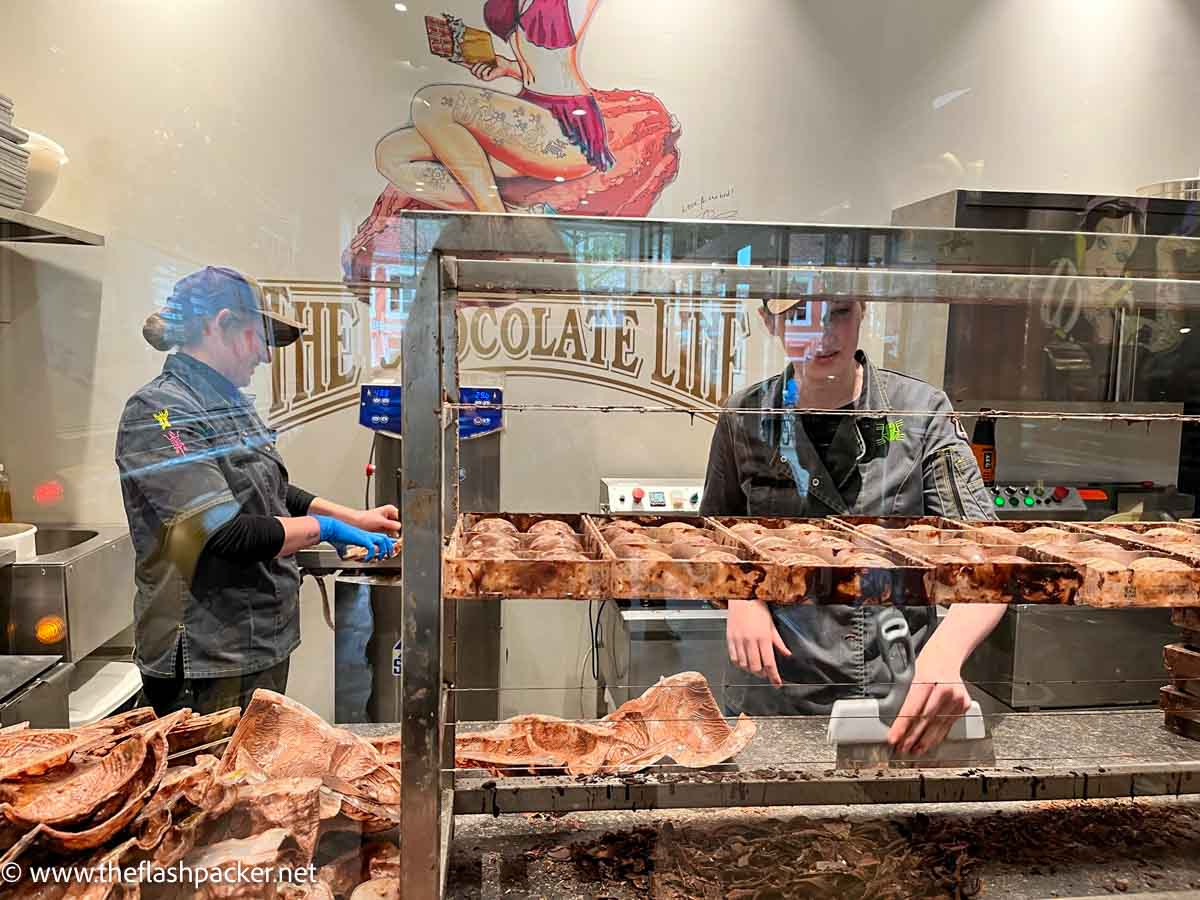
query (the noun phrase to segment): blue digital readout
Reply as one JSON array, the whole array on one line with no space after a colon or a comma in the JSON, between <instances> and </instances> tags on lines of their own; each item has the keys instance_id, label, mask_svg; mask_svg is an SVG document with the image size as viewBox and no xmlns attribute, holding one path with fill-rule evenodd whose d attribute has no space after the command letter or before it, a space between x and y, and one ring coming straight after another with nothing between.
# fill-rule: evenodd
<instances>
[{"instance_id":1,"label":"blue digital readout","mask_svg":"<svg viewBox=\"0 0 1200 900\"><path fill-rule=\"evenodd\" d=\"M503 391L497 388L460 387L460 402L465 408L459 410L459 434L461 440L499 431L503 426ZM380 385L362 385L360 392L360 425L372 429L400 433L402 418L402 386L392 384Z\"/></svg>"},{"instance_id":2,"label":"blue digital readout","mask_svg":"<svg viewBox=\"0 0 1200 900\"><path fill-rule=\"evenodd\" d=\"M461 440L498 431L503 425L502 390L495 388L460 388L460 403L473 406L459 411L459 434Z\"/></svg>"}]
</instances>

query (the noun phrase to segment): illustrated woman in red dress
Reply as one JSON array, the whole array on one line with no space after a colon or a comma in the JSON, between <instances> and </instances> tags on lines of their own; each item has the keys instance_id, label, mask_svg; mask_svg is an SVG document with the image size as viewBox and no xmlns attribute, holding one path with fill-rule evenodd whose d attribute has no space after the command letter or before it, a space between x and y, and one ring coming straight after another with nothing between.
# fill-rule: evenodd
<instances>
[{"instance_id":1,"label":"illustrated woman in red dress","mask_svg":"<svg viewBox=\"0 0 1200 900\"><path fill-rule=\"evenodd\" d=\"M521 82L519 94L462 84L436 84L421 88L411 101L411 124L385 135L376 146L377 167L399 193L423 205L450 210L555 212L564 204L587 214L619 214L617 209L587 208L587 197L605 188L602 177L584 191L554 191L555 187L624 168L623 176L642 174L650 191L646 197L635 197L628 185L619 199L646 208L674 175L677 162L673 139L679 134L659 102L650 95L625 91L596 92L588 85L579 68L580 46L600 0L487 0L482 15L490 32L511 47L512 58L497 54L494 62L462 63L483 83L511 77ZM647 99L658 108L647 111L661 120L658 154L647 153L632 140L624 161L613 154L613 140L632 135L633 121L623 124L611 120L636 114ZM669 156L668 172L655 164ZM647 125L644 108L638 119L642 128Z\"/></svg>"}]
</instances>

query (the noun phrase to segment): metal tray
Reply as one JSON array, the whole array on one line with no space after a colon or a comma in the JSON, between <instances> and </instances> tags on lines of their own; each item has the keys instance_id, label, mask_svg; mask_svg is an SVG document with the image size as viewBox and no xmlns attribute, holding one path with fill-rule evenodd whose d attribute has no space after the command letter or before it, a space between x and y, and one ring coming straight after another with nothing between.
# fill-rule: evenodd
<instances>
[{"instance_id":1,"label":"metal tray","mask_svg":"<svg viewBox=\"0 0 1200 900\"><path fill-rule=\"evenodd\" d=\"M1200 609L1192 608L1173 609L1171 618L1172 624L1181 629L1185 638L1190 638L1190 636L1200 634Z\"/></svg>"},{"instance_id":2,"label":"metal tray","mask_svg":"<svg viewBox=\"0 0 1200 900\"><path fill-rule=\"evenodd\" d=\"M1200 569L1160 572L1136 571L1128 567L1136 560L1151 557L1164 558L1195 566L1195 561L1178 555L1162 552L1135 541L1126 540L1107 534L1093 531L1082 535L1083 539L1065 543L1042 545L1041 550L1069 560L1080 567L1084 574L1084 581L1077 602L1081 604L1106 608L1119 607L1187 607L1200 605ZM1120 571L1108 571L1085 563L1086 558L1107 558L1124 565ZM1097 542L1095 547L1083 547L1093 541Z\"/></svg>"},{"instance_id":3,"label":"metal tray","mask_svg":"<svg viewBox=\"0 0 1200 900\"><path fill-rule=\"evenodd\" d=\"M1163 651L1163 665L1170 678L1172 688L1194 697L1193 708L1200 709L1200 650L1182 643L1167 645Z\"/></svg>"},{"instance_id":4,"label":"metal tray","mask_svg":"<svg viewBox=\"0 0 1200 900\"><path fill-rule=\"evenodd\" d=\"M518 513L461 515L448 544L445 561L445 596L454 599L532 598L703 600L720 607L735 599L759 599L778 604L923 605L934 603L1001 603L1072 604L1102 607L1200 607L1200 555L1177 552L1132 537L1161 523L1123 523L1124 534L1103 525L1057 521L979 522L930 517L833 517L814 519L767 517L698 517L681 515L613 515ZM530 558L473 558L464 551L469 531L483 518L504 518L524 534L535 523L551 519L567 523L582 542L587 560L550 560ZM658 538L658 529L675 521L706 531L720 546L736 550L737 562L619 558L600 530L618 520L633 521ZM839 551L817 545L800 548L828 562L820 566L782 564L731 529L745 522L773 531L803 523L893 563L891 567L838 565ZM976 562L940 559L933 551L937 546L965 541L979 545L986 559ZM1138 572L1128 565L1145 556L1172 559L1192 567L1181 571ZM1055 541L1023 543L1023 536L1036 527L1053 527L1063 534ZM905 529L913 525L930 526L920 544L904 543ZM1083 562L1095 555L1123 564L1117 572ZM1024 562L990 562L986 556L1019 556ZM1096 547L1078 547L1092 540Z\"/></svg>"},{"instance_id":5,"label":"metal tray","mask_svg":"<svg viewBox=\"0 0 1200 900\"><path fill-rule=\"evenodd\" d=\"M1003 543L1008 542L999 537L1001 530L1012 534L1011 541L1023 546L1036 547L1056 541L1027 537L1028 533L1041 528L1051 528L1064 534L1068 542L1075 540L1072 535L1089 534L1079 523L1057 520L1011 520L1013 521L994 522L971 521L964 523L965 527L986 543Z\"/></svg>"},{"instance_id":6,"label":"metal tray","mask_svg":"<svg viewBox=\"0 0 1200 900\"><path fill-rule=\"evenodd\" d=\"M460 516L450 539L445 558L443 575L445 596L455 599L534 598L590 599L607 597L610 593L610 564L598 542L598 535L586 528L583 514L468 513ZM587 560L545 560L526 558L496 559L471 557L466 552L467 535L477 522L491 517L510 521L522 535L539 521L556 520L567 523L581 540Z\"/></svg>"},{"instance_id":7,"label":"metal tray","mask_svg":"<svg viewBox=\"0 0 1200 900\"><path fill-rule=\"evenodd\" d=\"M1079 526L1090 532L1123 540L1132 545L1138 545L1150 550L1174 555L1192 562L1200 561L1200 527L1186 522L1130 522L1128 523L1091 523ZM1194 534L1192 542L1168 542L1156 540L1151 536L1146 538L1147 533L1161 528L1169 528Z\"/></svg>"},{"instance_id":8,"label":"metal tray","mask_svg":"<svg viewBox=\"0 0 1200 900\"><path fill-rule=\"evenodd\" d=\"M611 596L616 599L655 599L708 600L719 607L734 599L776 599L769 592L771 569L762 555L713 527L708 520L682 515L608 515L584 517L611 570ZM647 532L647 536L666 545L660 528L671 523L687 524L708 535L717 543L737 553L740 562L702 561L682 558L667 560L620 558L602 535L602 531L617 520L634 522Z\"/></svg>"},{"instance_id":9,"label":"metal tray","mask_svg":"<svg viewBox=\"0 0 1200 900\"><path fill-rule=\"evenodd\" d=\"M858 605L930 605L927 581L928 565L879 541L842 525L834 518L808 519L786 519L770 517L709 517L708 522L727 533L728 539L755 553L753 544L731 529L740 524L757 524L770 531L777 531L789 525L806 524L866 552L886 559L894 565L889 568L838 564L839 553L830 551L819 544L798 549L829 561L829 565L817 566L793 565L768 560L769 574L767 591L772 602L785 604Z\"/></svg>"},{"instance_id":10,"label":"metal tray","mask_svg":"<svg viewBox=\"0 0 1200 900\"><path fill-rule=\"evenodd\" d=\"M892 524L903 520L862 517L837 517L846 526L890 545L929 568L929 596L934 603L1030 603L1068 605L1073 604L1084 578L1076 565L1060 557L1020 543L1019 533L1014 531L1012 540L999 539L993 530L944 519L907 520L905 525ZM938 547L964 543L976 544L983 559L976 561L942 560L935 552ZM930 525L934 530L925 530L920 537L905 537L911 524ZM991 562L990 557L1018 557L1026 562Z\"/></svg>"}]
</instances>

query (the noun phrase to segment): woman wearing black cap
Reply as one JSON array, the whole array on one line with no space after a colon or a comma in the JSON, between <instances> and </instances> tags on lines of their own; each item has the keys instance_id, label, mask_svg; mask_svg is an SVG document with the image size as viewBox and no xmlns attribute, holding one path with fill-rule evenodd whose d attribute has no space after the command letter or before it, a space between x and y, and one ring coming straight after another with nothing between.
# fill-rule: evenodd
<instances>
[{"instance_id":1,"label":"woman wearing black cap","mask_svg":"<svg viewBox=\"0 0 1200 900\"><path fill-rule=\"evenodd\" d=\"M135 657L144 681L141 701L162 715L185 706L202 713L246 704L256 687L285 691L290 655L300 643L298 601L301 578L293 556L300 549L328 540L343 553L350 545L366 548L369 559L392 555L400 523L393 505L362 512L335 504L292 486L273 436L243 392L258 365L271 362L271 347L287 346L299 338L303 326L268 309L256 282L230 269L208 267L179 281L163 309L146 320L142 335L156 350L178 349L166 358L162 373L131 396L121 418L115 447L124 503L136 554Z\"/></svg>"}]
</instances>

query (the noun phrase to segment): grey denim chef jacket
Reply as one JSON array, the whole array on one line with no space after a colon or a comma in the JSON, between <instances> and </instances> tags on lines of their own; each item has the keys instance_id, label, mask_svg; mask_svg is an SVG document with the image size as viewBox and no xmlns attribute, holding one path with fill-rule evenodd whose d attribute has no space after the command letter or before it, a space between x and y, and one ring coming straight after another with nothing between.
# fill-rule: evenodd
<instances>
[{"instance_id":1,"label":"grey denim chef jacket","mask_svg":"<svg viewBox=\"0 0 1200 900\"><path fill-rule=\"evenodd\" d=\"M209 537L240 512L253 515L289 517L285 498L289 474L275 447L275 436L255 412L251 399L211 367L181 352L166 358L162 373L131 396L125 407L117 434L116 456L135 555L135 616L136 662L143 673L168 679L176 675L176 653L182 653L184 678L214 678L257 673L285 660L300 643L298 607L300 576L294 557L278 558L255 563L237 563L200 552Z\"/></svg>"},{"instance_id":2,"label":"grey denim chef jacket","mask_svg":"<svg viewBox=\"0 0 1200 900\"><path fill-rule=\"evenodd\" d=\"M831 515L903 516L940 515L971 519L997 518L966 436L943 392L920 380L874 366L860 350L855 356L863 368L864 385L853 409L883 411L883 415L844 415L823 463L805 432L799 415L722 412L713 435L700 511L702 515L816 517ZM758 715L827 714L837 698L886 695L890 683L887 670L877 651L878 607L796 605L772 607L772 618L792 657L775 654L783 689L740 670L731 671L725 700L729 711ZM731 396L725 406L735 409L784 409L785 387L793 375L790 364L786 371ZM904 609L917 649L924 645L937 621L935 608ZM928 410L939 415L888 415L890 411Z\"/></svg>"}]
</instances>

